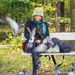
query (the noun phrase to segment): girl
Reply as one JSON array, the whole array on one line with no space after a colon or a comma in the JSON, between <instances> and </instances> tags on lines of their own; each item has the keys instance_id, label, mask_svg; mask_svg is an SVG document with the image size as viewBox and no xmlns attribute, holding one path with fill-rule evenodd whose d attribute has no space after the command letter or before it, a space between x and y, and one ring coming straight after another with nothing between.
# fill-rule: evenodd
<instances>
[{"instance_id":1,"label":"girl","mask_svg":"<svg viewBox=\"0 0 75 75\"><path fill-rule=\"evenodd\" d=\"M40 52L37 52L33 49L40 44L43 40L44 39L48 36L49 36L49 34L47 22L44 22L43 19L43 9L40 7L36 7L33 12L33 16L32 14L33 18L33 21L30 20L26 22L24 33L24 35L27 39L28 41L30 37L30 34L28 30L27 29L28 26L31 31L32 31L34 27L36 27L36 31L34 43L32 49L30 51L32 55L33 67L33 71L32 75L36 75L36 70L40 68L41 66L41 62L39 58L39 56Z\"/></svg>"}]
</instances>

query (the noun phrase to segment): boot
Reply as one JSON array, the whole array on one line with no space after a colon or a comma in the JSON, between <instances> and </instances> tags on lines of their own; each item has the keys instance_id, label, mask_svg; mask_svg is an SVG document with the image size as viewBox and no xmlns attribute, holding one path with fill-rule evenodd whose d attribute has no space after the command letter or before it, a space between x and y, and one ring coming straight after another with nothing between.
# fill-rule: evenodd
<instances>
[{"instance_id":1,"label":"boot","mask_svg":"<svg viewBox=\"0 0 75 75\"><path fill-rule=\"evenodd\" d=\"M35 63L37 66L40 62L41 63L40 59L37 57L35 57Z\"/></svg>"}]
</instances>

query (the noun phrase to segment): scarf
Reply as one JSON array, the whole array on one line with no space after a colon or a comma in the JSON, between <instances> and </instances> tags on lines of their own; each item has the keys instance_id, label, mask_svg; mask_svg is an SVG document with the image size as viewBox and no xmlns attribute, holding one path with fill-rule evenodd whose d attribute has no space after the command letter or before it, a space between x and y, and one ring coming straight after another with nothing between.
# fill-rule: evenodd
<instances>
[{"instance_id":1,"label":"scarf","mask_svg":"<svg viewBox=\"0 0 75 75\"><path fill-rule=\"evenodd\" d=\"M43 21L39 20L41 21L38 21L34 20L32 21L38 25L39 33L41 33L42 37L45 36L46 32L46 26Z\"/></svg>"}]
</instances>

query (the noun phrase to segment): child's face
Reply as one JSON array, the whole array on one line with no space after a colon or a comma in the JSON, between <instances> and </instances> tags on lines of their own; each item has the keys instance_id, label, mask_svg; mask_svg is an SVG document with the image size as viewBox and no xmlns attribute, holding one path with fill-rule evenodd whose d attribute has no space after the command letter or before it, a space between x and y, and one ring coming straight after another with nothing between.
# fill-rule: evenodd
<instances>
[{"instance_id":1,"label":"child's face","mask_svg":"<svg viewBox=\"0 0 75 75\"><path fill-rule=\"evenodd\" d=\"M42 16L38 15L37 15L33 18L37 21L38 21L42 19Z\"/></svg>"}]
</instances>

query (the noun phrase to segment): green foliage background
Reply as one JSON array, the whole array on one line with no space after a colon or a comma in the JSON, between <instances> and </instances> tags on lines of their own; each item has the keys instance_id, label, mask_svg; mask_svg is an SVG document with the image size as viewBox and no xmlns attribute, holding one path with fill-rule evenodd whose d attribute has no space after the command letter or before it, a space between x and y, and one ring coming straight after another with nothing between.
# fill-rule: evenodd
<instances>
[{"instance_id":1,"label":"green foliage background","mask_svg":"<svg viewBox=\"0 0 75 75\"><path fill-rule=\"evenodd\" d=\"M46 16L46 21L49 22L51 23L49 24L53 24L53 22L55 18L53 17L54 11L57 9L53 7L53 3L52 0L45 0L47 1L43 0L38 0L38 3L37 0L36 1L30 0L1 0L0 3L0 15L1 13L0 17L2 17L2 12L3 14L3 18L4 20L6 15L10 17L19 23L19 24L24 23L28 20L29 20L29 17L32 21L32 17L33 9L38 6L42 7L44 10L44 12L46 12L44 19ZM64 20L62 19L64 18L60 19L60 22L65 22L70 23L70 6L71 0L65 0L65 15ZM58 0L54 0L56 1L56 6L58 2ZM64 1L64 0L60 0L60 1ZM50 17L49 15L50 12Z\"/></svg>"}]
</instances>

